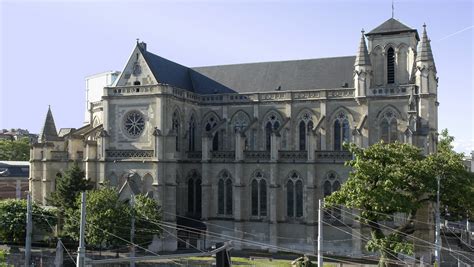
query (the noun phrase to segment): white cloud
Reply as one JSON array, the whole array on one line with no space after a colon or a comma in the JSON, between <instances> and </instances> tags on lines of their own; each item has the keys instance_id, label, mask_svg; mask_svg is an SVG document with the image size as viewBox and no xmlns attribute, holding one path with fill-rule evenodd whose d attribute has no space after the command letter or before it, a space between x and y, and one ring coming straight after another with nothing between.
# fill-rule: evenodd
<instances>
[{"instance_id":1,"label":"white cloud","mask_svg":"<svg viewBox=\"0 0 474 267\"><path fill-rule=\"evenodd\" d=\"M467 156L469 156L474 149L474 138L470 139L455 139L453 142L453 146L455 151L464 153Z\"/></svg>"}]
</instances>

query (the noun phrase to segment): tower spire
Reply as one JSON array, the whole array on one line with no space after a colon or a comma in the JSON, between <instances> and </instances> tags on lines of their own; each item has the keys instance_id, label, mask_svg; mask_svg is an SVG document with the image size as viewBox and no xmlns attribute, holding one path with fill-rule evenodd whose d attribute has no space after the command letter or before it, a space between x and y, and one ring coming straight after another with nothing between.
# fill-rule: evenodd
<instances>
[{"instance_id":1,"label":"tower spire","mask_svg":"<svg viewBox=\"0 0 474 267\"><path fill-rule=\"evenodd\" d=\"M42 142L55 140L58 136L55 124L51 110L50 106L48 106L48 110L46 116L45 122L41 131L39 135L39 140L37 140L41 143Z\"/></svg>"},{"instance_id":2,"label":"tower spire","mask_svg":"<svg viewBox=\"0 0 474 267\"><path fill-rule=\"evenodd\" d=\"M431 48L430 41L432 41L428 38L426 28L426 24L423 24L423 31L421 40L418 44L417 51L416 62L426 62L431 65L431 64L434 65L434 60Z\"/></svg>"},{"instance_id":3,"label":"tower spire","mask_svg":"<svg viewBox=\"0 0 474 267\"><path fill-rule=\"evenodd\" d=\"M371 65L370 59L368 51L365 40L364 34L365 32L363 28L361 31L361 37L358 51L356 57L355 62L355 66L360 66Z\"/></svg>"}]
</instances>

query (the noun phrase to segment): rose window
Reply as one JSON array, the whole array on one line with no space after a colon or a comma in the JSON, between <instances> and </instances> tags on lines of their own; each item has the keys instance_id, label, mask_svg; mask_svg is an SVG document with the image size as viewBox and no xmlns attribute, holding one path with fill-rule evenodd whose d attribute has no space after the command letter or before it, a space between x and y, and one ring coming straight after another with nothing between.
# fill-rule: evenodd
<instances>
[{"instance_id":1,"label":"rose window","mask_svg":"<svg viewBox=\"0 0 474 267\"><path fill-rule=\"evenodd\" d=\"M131 137L136 137L140 136L144 129L145 123L144 117L143 116L140 112L136 111L131 111L126 114L124 118L124 128L127 134Z\"/></svg>"}]
</instances>

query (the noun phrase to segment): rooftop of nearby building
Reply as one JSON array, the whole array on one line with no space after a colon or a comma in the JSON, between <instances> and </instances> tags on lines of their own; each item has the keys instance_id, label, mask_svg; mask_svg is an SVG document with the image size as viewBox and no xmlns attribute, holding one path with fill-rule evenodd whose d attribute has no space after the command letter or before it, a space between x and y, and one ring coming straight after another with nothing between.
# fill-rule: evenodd
<instances>
[{"instance_id":1,"label":"rooftop of nearby building","mask_svg":"<svg viewBox=\"0 0 474 267\"><path fill-rule=\"evenodd\" d=\"M27 161L0 161L0 178L22 177L29 177L29 173L30 163Z\"/></svg>"}]
</instances>

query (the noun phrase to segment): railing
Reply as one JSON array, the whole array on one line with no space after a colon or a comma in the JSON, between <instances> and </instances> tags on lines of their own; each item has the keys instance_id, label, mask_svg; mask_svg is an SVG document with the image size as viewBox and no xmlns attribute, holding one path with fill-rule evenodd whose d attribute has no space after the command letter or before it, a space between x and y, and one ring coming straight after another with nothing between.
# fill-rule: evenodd
<instances>
[{"instance_id":1,"label":"railing","mask_svg":"<svg viewBox=\"0 0 474 267\"><path fill-rule=\"evenodd\" d=\"M316 161L329 162L344 162L352 159L352 153L347 151L315 151L315 159Z\"/></svg>"},{"instance_id":2,"label":"railing","mask_svg":"<svg viewBox=\"0 0 474 267\"><path fill-rule=\"evenodd\" d=\"M116 87L107 87L106 92L108 96L146 95L149 94L168 94L179 98L197 102L204 104L242 103L256 102L300 100L322 99L329 98L346 98L354 97L354 88L313 89L303 90L292 90L257 93L236 93L214 94L198 94L182 89L166 84L159 84L157 85L124 86Z\"/></svg>"},{"instance_id":3,"label":"railing","mask_svg":"<svg viewBox=\"0 0 474 267\"><path fill-rule=\"evenodd\" d=\"M189 151L187 152L186 152L188 160L189 159L193 159L198 160L202 159L202 151Z\"/></svg>"},{"instance_id":4,"label":"railing","mask_svg":"<svg viewBox=\"0 0 474 267\"><path fill-rule=\"evenodd\" d=\"M133 159L140 158L138 159L148 158L152 158L154 155L153 150L106 150L106 154L107 158L118 159Z\"/></svg>"},{"instance_id":5,"label":"railing","mask_svg":"<svg viewBox=\"0 0 474 267\"><path fill-rule=\"evenodd\" d=\"M245 160L270 160L270 151L244 151L244 156Z\"/></svg>"},{"instance_id":6,"label":"railing","mask_svg":"<svg viewBox=\"0 0 474 267\"><path fill-rule=\"evenodd\" d=\"M232 160L235 158L235 151L211 151L211 158L214 159Z\"/></svg>"},{"instance_id":7,"label":"railing","mask_svg":"<svg viewBox=\"0 0 474 267\"><path fill-rule=\"evenodd\" d=\"M280 160L293 161L307 161L307 151L281 151L280 149L279 154L279 158Z\"/></svg>"}]
</instances>

